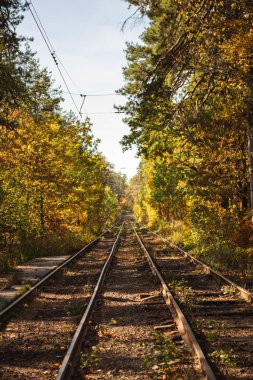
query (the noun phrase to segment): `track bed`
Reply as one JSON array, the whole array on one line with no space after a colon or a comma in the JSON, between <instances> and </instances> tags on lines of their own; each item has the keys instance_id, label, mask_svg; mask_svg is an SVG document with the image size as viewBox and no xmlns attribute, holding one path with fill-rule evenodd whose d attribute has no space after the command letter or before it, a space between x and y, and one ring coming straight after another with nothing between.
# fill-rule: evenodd
<instances>
[{"instance_id":1,"label":"track bed","mask_svg":"<svg viewBox=\"0 0 253 380\"><path fill-rule=\"evenodd\" d=\"M209 274L205 274L202 267L198 266L191 262L176 251L165 246L160 239L143 230L142 238L144 243L152 254L157 264L164 276L170 288L180 303L192 327L199 342L209 358L218 379L222 379L237 380L241 379L248 380L253 379L253 308L252 304L247 303L231 292L231 289L224 287L224 283L219 282Z\"/></svg>"},{"instance_id":2,"label":"track bed","mask_svg":"<svg viewBox=\"0 0 253 380\"><path fill-rule=\"evenodd\" d=\"M102 267L107 257L114 239L112 234L107 234L106 238L100 242L80 259L66 268L47 283L43 288L31 301L24 304L16 310L11 320L6 324L5 329L1 332L0 349L0 378L4 380L20 379L24 380L33 379L55 379L63 357L70 342L73 334L85 309Z\"/></svg>"},{"instance_id":3,"label":"track bed","mask_svg":"<svg viewBox=\"0 0 253 380\"><path fill-rule=\"evenodd\" d=\"M74 379L110 379L149 380L154 378L161 379L197 379L201 378L196 369L196 364L195 360L182 341L168 308L164 302L159 290L159 286L151 272L147 262L132 231L128 229L126 235L122 237L121 242L105 281L103 293L99 300L92 318L93 326L85 342L85 348L81 356L81 364L75 374Z\"/></svg>"}]
</instances>

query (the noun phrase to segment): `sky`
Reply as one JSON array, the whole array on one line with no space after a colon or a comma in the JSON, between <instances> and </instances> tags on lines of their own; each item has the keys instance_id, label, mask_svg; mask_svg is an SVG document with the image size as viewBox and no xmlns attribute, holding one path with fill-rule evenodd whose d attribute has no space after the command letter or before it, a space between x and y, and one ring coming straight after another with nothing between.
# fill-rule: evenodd
<instances>
[{"instance_id":1,"label":"sky","mask_svg":"<svg viewBox=\"0 0 253 380\"><path fill-rule=\"evenodd\" d=\"M76 86L72 83L66 75L71 92L86 94L111 94L123 86L124 82L122 68L127 65L124 50L126 46L125 42L137 42L145 26L144 21L134 25L130 22L122 33L121 29L122 23L134 12L134 8L128 9L128 4L122 0L32 0L33 4L40 18L50 40L57 54L67 70ZM129 128L122 122L123 114L114 114L113 104L124 104L124 97L115 95L104 97L91 96L86 98L82 112L87 113L93 124L92 132L95 137L100 139L99 149L114 166L116 171L120 171L130 178L135 174L140 159L136 158L136 149L123 153L120 141L124 135L129 133ZM31 44L32 50L36 51L42 67L47 67L52 74L56 87L61 86L63 91L66 91L58 71L29 11L26 11L24 20L19 28L19 33L25 36L35 38ZM64 94L65 100L62 106L65 110L75 109L68 94ZM73 96L79 108L82 101L81 96Z\"/></svg>"}]
</instances>

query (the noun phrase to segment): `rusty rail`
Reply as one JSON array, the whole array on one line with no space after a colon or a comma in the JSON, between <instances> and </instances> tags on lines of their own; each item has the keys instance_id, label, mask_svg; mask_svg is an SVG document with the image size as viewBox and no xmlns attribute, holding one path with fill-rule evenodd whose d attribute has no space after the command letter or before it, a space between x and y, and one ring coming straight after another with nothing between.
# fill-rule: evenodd
<instances>
[{"instance_id":1,"label":"rusty rail","mask_svg":"<svg viewBox=\"0 0 253 380\"><path fill-rule=\"evenodd\" d=\"M218 271L213 269L209 266L200 260L196 258L178 246L172 243L167 239L158 234L150 229L146 227L141 227L147 230L161 239L167 244L172 247L175 248L192 262L193 262L200 265L204 268L205 272L213 275L220 280L221 280L227 283L238 291L242 299L246 301L247 302L252 302L253 298L253 293L250 292L246 289L242 287L235 283Z\"/></svg>"},{"instance_id":2,"label":"rusty rail","mask_svg":"<svg viewBox=\"0 0 253 380\"><path fill-rule=\"evenodd\" d=\"M56 380L66 380L70 379L73 373L75 367L75 363L78 361L81 348L86 333L89 326L89 320L91 315L100 290L104 281L105 277L114 255L121 235L124 224L124 222L121 227L114 243L111 250L107 260L101 272L98 280L90 300L88 305L77 329L73 337L72 341L64 358L61 366Z\"/></svg>"},{"instance_id":3,"label":"rusty rail","mask_svg":"<svg viewBox=\"0 0 253 380\"><path fill-rule=\"evenodd\" d=\"M141 247L147 259L151 269L155 276L159 279L163 296L166 303L169 307L178 329L183 339L187 345L193 352L198 359L200 366L202 370L205 375L205 379L210 380L216 380L216 377L213 372L194 334L185 317L173 296L168 287L168 286L159 271L149 253L144 245L134 226L133 228L134 232Z\"/></svg>"},{"instance_id":4,"label":"rusty rail","mask_svg":"<svg viewBox=\"0 0 253 380\"><path fill-rule=\"evenodd\" d=\"M66 260L56 268L51 271L30 289L7 306L5 309L0 312L0 325L6 321L9 317L12 312L34 292L42 286L57 273L66 266L70 263L76 259L82 254L87 251L91 248L96 244L97 244L101 237L102 237L107 233L111 231L115 226L112 226L111 228L102 233L95 239L88 244L76 253Z\"/></svg>"}]
</instances>

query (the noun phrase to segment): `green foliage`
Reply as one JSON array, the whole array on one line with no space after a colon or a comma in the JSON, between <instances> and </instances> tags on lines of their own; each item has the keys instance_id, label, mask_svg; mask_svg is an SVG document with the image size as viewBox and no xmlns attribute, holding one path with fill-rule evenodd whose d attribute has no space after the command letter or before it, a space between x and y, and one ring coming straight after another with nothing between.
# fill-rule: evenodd
<instances>
[{"instance_id":1,"label":"green foliage","mask_svg":"<svg viewBox=\"0 0 253 380\"><path fill-rule=\"evenodd\" d=\"M183 350L178 346L171 340L167 338L163 335L159 333L155 332L154 334L155 343L152 347L150 354L144 359L145 364L151 373L155 377L165 375L167 376L173 374L174 370L172 366L176 364L181 363Z\"/></svg>"},{"instance_id":2,"label":"green foliage","mask_svg":"<svg viewBox=\"0 0 253 380\"><path fill-rule=\"evenodd\" d=\"M252 20L252 5L248 2L230 2L211 0L206 1L166 0L160 2L140 0L136 1L128 0L129 4L138 7L140 14L148 19L149 23L142 35L138 44L128 44L127 51L128 66L124 70L126 83L120 92L129 97L126 106L121 108L128 114L125 120L130 129L129 135L124 137L122 143L125 150L135 143L142 159L139 172L130 185L132 197L131 202L137 220L164 232L175 243L183 242L189 248L194 248L194 252L223 267L248 268L252 265L251 255L247 252L252 242L253 231L252 224L249 220L253 207L250 201L250 185L248 167L253 165L252 154L248 149L248 142L253 141L253 93L252 88L253 78L252 59L253 55ZM182 226L179 230L174 223L181 220Z\"/></svg>"},{"instance_id":3,"label":"green foliage","mask_svg":"<svg viewBox=\"0 0 253 380\"><path fill-rule=\"evenodd\" d=\"M19 288L18 292L20 295L24 294L31 289L32 286L30 284L26 284L24 285Z\"/></svg>"},{"instance_id":4,"label":"green foliage","mask_svg":"<svg viewBox=\"0 0 253 380\"><path fill-rule=\"evenodd\" d=\"M0 126L1 130L0 145L0 270L6 270L22 261L45 254L71 253L115 221L120 216L120 207L126 187L126 178L119 173L115 173L112 167L97 150L97 143L92 134L92 125L88 118L81 123L72 113L66 114L60 109L61 93L53 87L53 82L47 71L42 69L27 44L25 52L21 51L24 38L17 36L15 28L22 20L26 7L18 0L7 0L1 5L0 60Z\"/></svg>"},{"instance_id":5,"label":"green foliage","mask_svg":"<svg viewBox=\"0 0 253 380\"><path fill-rule=\"evenodd\" d=\"M238 365L238 361L237 356L234 351L235 350L231 349L228 351L226 351L222 349L218 350L216 350L212 352L209 356L211 359L211 360L215 362L218 361L219 363L224 365L233 367Z\"/></svg>"},{"instance_id":6,"label":"green foliage","mask_svg":"<svg viewBox=\"0 0 253 380\"><path fill-rule=\"evenodd\" d=\"M33 55L28 47L25 51L21 48L25 38L18 35L16 29L22 20L23 18L23 13L27 7L19 0L6 0L1 2L0 15L1 22L0 39L0 122L0 126L3 126L8 129L14 129L18 126L18 122L16 118L16 112L19 107L29 105L31 99L29 95L30 76L28 67Z\"/></svg>"},{"instance_id":7,"label":"green foliage","mask_svg":"<svg viewBox=\"0 0 253 380\"><path fill-rule=\"evenodd\" d=\"M223 285L221 288L221 290L222 294L226 295L230 295L234 296L238 294L238 290L234 287L230 285Z\"/></svg>"},{"instance_id":8,"label":"green foliage","mask_svg":"<svg viewBox=\"0 0 253 380\"><path fill-rule=\"evenodd\" d=\"M90 131L91 126L88 119L83 124L71 119L64 120L54 117L45 115L43 122L36 123L25 112L20 118L19 127L16 131L7 131L0 146L0 159L3 164L0 172L3 196L0 206L1 217L0 240L2 251L13 252L15 259L11 263L5 253L6 262L12 265L16 263L47 252L61 253L75 249L112 223L119 215L120 211L118 194L110 187L114 175L105 159L98 153ZM110 173L110 182L108 178L107 173Z\"/></svg>"},{"instance_id":9,"label":"green foliage","mask_svg":"<svg viewBox=\"0 0 253 380\"><path fill-rule=\"evenodd\" d=\"M82 352L80 355L80 367L83 369L91 369L99 365L100 361L99 354L100 350L99 346L93 346L90 353L86 353Z\"/></svg>"},{"instance_id":10,"label":"green foliage","mask_svg":"<svg viewBox=\"0 0 253 380\"><path fill-rule=\"evenodd\" d=\"M187 282L184 280L172 280L169 284L169 288L174 292L176 296L180 301L180 302L189 307L192 307L194 303L195 297L194 293L191 287L189 287Z\"/></svg>"}]
</instances>

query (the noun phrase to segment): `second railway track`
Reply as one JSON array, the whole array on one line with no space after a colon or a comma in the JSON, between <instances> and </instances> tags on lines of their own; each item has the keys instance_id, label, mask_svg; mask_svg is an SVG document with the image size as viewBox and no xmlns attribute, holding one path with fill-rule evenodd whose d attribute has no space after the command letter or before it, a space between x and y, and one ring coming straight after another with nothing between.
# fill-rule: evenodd
<instances>
[{"instance_id":1,"label":"second railway track","mask_svg":"<svg viewBox=\"0 0 253 380\"><path fill-rule=\"evenodd\" d=\"M184 257L175 247L165 245L161 238L144 228L141 231L142 240L157 264L170 288L180 304L190 323L198 340L214 370L217 379L242 380L253 380L253 305L240 298L240 294L235 287L224 281L222 277L213 276L211 271L209 274L202 265L196 265L196 262L190 261L188 257Z\"/></svg>"}]
</instances>

